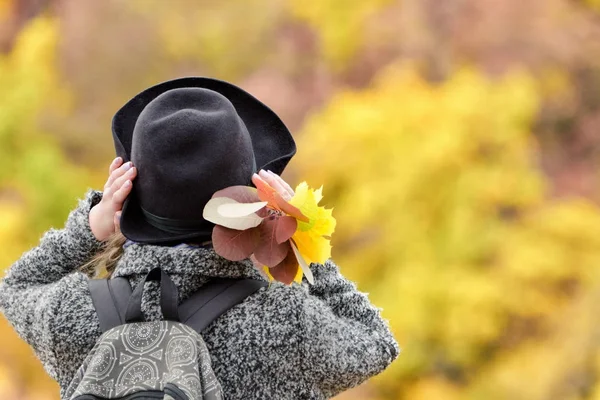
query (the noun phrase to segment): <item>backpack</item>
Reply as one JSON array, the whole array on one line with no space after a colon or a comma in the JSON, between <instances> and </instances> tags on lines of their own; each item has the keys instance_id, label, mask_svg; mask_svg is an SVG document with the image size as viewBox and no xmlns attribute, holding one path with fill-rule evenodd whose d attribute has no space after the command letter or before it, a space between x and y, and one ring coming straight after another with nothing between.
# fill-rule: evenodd
<instances>
[{"instance_id":1,"label":"backpack","mask_svg":"<svg viewBox=\"0 0 600 400\"><path fill-rule=\"evenodd\" d=\"M153 268L133 292L126 278L94 279L89 281L89 287L100 324L102 334L80 368L67 390L65 398L71 400L96 400L103 399L140 400L153 399L176 400L223 399L222 389L212 369L209 353L201 333L209 324L226 311L263 286L268 282L250 279L217 279L206 284L178 307L178 289L167 274L159 268ZM145 282L154 280L160 281L160 306L165 320L144 323L141 309L142 295Z\"/></svg>"}]
</instances>

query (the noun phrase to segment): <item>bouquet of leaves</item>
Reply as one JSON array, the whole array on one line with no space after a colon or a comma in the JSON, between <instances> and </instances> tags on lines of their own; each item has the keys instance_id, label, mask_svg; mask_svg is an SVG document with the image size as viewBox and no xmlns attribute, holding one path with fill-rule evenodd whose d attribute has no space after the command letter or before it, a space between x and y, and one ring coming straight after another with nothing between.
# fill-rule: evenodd
<instances>
[{"instance_id":1,"label":"bouquet of leaves","mask_svg":"<svg viewBox=\"0 0 600 400\"><path fill-rule=\"evenodd\" d=\"M301 282L303 274L311 284L314 279L308 265L312 263L324 263L331 255L330 239L337 223L330 210L318 205L322 198L322 188L314 190L304 182L300 183L294 192L278 175L261 170L261 175L253 174L252 181L257 188L245 186L234 186L223 189L215 193L205 207L203 213L205 219L215 224L212 235L213 246L216 253L229 260L236 261L251 257L259 263L270 279L290 284L294 281Z\"/></svg>"}]
</instances>

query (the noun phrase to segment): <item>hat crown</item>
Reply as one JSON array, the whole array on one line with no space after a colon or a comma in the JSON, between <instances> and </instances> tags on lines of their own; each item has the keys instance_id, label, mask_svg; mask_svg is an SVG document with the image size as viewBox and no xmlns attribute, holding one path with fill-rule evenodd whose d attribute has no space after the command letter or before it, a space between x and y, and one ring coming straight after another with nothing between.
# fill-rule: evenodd
<instances>
[{"instance_id":1,"label":"hat crown","mask_svg":"<svg viewBox=\"0 0 600 400\"><path fill-rule=\"evenodd\" d=\"M297 151L292 135L282 121L271 109L247 92L231 83L205 77L185 77L164 82L150 87L137 94L117 111L112 122L112 133L117 156L133 161L138 169L138 177L134 180L133 190L124 203L121 219L121 231L128 239L143 243L174 243L184 240L209 239L214 225L201 218L203 208L214 192L228 186L239 185L250 185L251 175L259 168L268 169L280 174Z\"/></svg>"},{"instance_id":2,"label":"hat crown","mask_svg":"<svg viewBox=\"0 0 600 400\"><path fill-rule=\"evenodd\" d=\"M140 114L133 130L131 159L139 172L134 184L141 208L162 218L202 220L202 209L214 192L228 186L237 185L248 185L256 167L251 139L244 123L229 100L219 93L203 88L181 88L167 91L148 103Z\"/></svg>"}]
</instances>

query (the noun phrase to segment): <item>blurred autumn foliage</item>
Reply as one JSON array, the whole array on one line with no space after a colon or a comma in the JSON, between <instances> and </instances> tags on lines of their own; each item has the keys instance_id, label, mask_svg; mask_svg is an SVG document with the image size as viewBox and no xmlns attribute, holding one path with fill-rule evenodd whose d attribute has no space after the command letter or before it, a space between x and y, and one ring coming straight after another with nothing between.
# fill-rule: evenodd
<instances>
[{"instance_id":1,"label":"blurred autumn foliage","mask_svg":"<svg viewBox=\"0 0 600 400\"><path fill-rule=\"evenodd\" d=\"M109 120L120 105L138 91L156 82L184 75L208 75L238 83L272 107L293 130L300 151L285 175L292 184L305 179L313 188L324 184L325 205L333 208L339 225L332 240L336 262L383 311L404 351L386 372L360 387L339 396L343 399L600 400L600 238L600 112L600 2L595 0L318 0L185 1L113 0L90 2L59 0L0 0L0 266L9 266L51 226L61 227L67 214L87 187L100 187L113 154ZM4 321L0 325L0 397L15 399L56 399L58 391L27 347Z\"/></svg>"}]
</instances>

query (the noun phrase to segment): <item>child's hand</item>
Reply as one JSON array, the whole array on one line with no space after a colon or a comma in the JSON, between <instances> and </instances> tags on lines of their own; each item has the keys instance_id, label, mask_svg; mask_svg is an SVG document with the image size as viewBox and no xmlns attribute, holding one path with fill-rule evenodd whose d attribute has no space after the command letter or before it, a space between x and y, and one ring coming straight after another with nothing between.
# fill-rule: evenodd
<instances>
[{"instance_id":1,"label":"child's hand","mask_svg":"<svg viewBox=\"0 0 600 400\"><path fill-rule=\"evenodd\" d=\"M107 182L104 187L102 201L92 208L89 215L89 221L91 230L98 241L106 241L114 232L119 230L120 226L119 222L123 203L131 191L132 185L132 180L137 176L137 169L129 162L121 165L123 161L119 156L111 164L109 168L109 177Z\"/></svg>"},{"instance_id":2,"label":"child's hand","mask_svg":"<svg viewBox=\"0 0 600 400\"><path fill-rule=\"evenodd\" d=\"M270 186L277 191L277 192L284 200L289 201L294 195L294 190L278 175L270 171L260 170L258 175Z\"/></svg>"}]
</instances>

